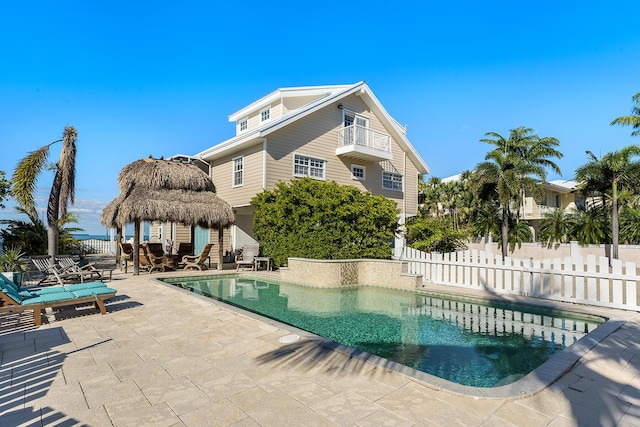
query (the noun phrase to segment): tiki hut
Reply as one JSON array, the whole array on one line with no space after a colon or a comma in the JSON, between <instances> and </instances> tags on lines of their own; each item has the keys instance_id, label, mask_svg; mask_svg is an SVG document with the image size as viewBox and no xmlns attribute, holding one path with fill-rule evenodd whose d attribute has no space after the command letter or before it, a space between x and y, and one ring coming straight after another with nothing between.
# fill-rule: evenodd
<instances>
[{"instance_id":1,"label":"tiki hut","mask_svg":"<svg viewBox=\"0 0 640 427\"><path fill-rule=\"evenodd\" d=\"M139 255L140 222L145 221L174 222L190 226L197 225L204 228L217 228L219 242L218 269L222 269L223 253L223 245L222 230L236 222L230 205L215 195L215 187L209 176L194 164L170 160L148 158L136 161L124 167L119 174L118 183L121 191L120 195L105 207L100 221L106 226L120 229L129 223L134 223L134 274L139 274Z\"/></svg>"}]
</instances>

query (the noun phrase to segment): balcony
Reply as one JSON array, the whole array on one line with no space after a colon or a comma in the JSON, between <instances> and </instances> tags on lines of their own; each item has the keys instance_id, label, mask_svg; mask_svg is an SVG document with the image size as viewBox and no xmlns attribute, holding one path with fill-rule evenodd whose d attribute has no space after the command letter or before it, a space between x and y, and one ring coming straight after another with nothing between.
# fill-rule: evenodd
<instances>
[{"instance_id":1,"label":"balcony","mask_svg":"<svg viewBox=\"0 0 640 427\"><path fill-rule=\"evenodd\" d=\"M338 131L338 146L336 149L336 156L347 157L372 162L377 162L387 160L392 160L391 143L391 139L390 135L378 132L362 126L352 125L343 128Z\"/></svg>"},{"instance_id":2,"label":"balcony","mask_svg":"<svg viewBox=\"0 0 640 427\"><path fill-rule=\"evenodd\" d=\"M544 219L545 215L553 212L558 208L556 207L535 204L533 205L525 205L524 214L525 219L533 220L540 219Z\"/></svg>"}]
</instances>

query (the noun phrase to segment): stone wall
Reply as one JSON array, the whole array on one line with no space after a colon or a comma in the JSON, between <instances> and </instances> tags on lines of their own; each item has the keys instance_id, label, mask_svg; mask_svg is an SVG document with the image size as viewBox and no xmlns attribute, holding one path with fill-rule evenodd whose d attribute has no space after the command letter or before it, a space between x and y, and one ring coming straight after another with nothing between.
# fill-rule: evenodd
<instances>
[{"instance_id":1,"label":"stone wall","mask_svg":"<svg viewBox=\"0 0 640 427\"><path fill-rule=\"evenodd\" d=\"M358 284L359 285L368 285L401 289L415 289L422 286L422 276L418 275L406 274L407 267L406 262L387 260L371 260L367 259L347 260L320 260L297 258L288 258L288 268L281 268L280 274L283 281L301 284L309 286L332 287Z\"/></svg>"}]
</instances>

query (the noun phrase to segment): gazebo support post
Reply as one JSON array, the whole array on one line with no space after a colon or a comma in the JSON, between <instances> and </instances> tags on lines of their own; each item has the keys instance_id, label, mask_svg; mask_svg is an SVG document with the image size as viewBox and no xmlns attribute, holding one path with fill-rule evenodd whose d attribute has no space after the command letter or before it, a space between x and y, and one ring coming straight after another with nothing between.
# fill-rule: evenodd
<instances>
[{"instance_id":1,"label":"gazebo support post","mask_svg":"<svg viewBox=\"0 0 640 427\"><path fill-rule=\"evenodd\" d=\"M134 275L139 275L139 259L140 237L140 224L137 220L134 223L134 234L133 251Z\"/></svg>"},{"instance_id":2,"label":"gazebo support post","mask_svg":"<svg viewBox=\"0 0 640 427\"><path fill-rule=\"evenodd\" d=\"M223 246L224 240L223 236L224 234L224 230L222 227L218 227L218 262L217 269L222 271L223 267L224 256L223 253Z\"/></svg>"},{"instance_id":3,"label":"gazebo support post","mask_svg":"<svg viewBox=\"0 0 640 427\"><path fill-rule=\"evenodd\" d=\"M115 244L116 266L119 266L121 261L121 244L123 236L122 235L122 227L117 227L116 230L116 240Z\"/></svg>"}]
</instances>

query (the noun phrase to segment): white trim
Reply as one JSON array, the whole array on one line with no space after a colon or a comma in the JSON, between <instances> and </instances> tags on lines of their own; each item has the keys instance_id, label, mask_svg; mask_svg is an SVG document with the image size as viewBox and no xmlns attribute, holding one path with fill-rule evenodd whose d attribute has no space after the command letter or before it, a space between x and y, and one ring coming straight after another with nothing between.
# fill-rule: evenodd
<instances>
[{"instance_id":1,"label":"white trim","mask_svg":"<svg viewBox=\"0 0 640 427\"><path fill-rule=\"evenodd\" d=\"M232 168L232 188L242 187L244 184L244 155L240 155L235 157L231 159L233 161L231 162ZM236 181L236 172L241 172L241 176L240 174L241 179L241 183L237 184ZM238 171L236 171L236 160L241 160L241 164L242 168Z\"/></svg>"},{"instance_id":2,"label":"white trim","mask_svg":"<svg viewBox=\"0 0 640 427\"><path fill-rule=\"evenodd\" d=\"M262 184L262 189L266 191L267 169L267 138L262 138L263 145L262 160L263 165Z\"/></svg>"},{"instance_id":3,"label":"white trim","mask_svg":"<svg viewBox=\"0 0 640 427\"><path fill-rule=\"evenodd\" d=\"M384 190L395 191L403 191L404 183L404 178L402 174L395 172L383 170L382 175L382 189ZM397 188L386 187L385 184L385 174L390 174L391 176L391 183L398 182L392 178L397 177L401 178L400 179L400 184L401 184L399 189Z\"/></svg>"},{"instance_id":4,"label":"white trim","mask_svg":"<svg viewBox=\"0 0 640 427\"><path fill-rule=\"evenodd\" d=\"M365 181L366 179L366 166L359 165L355 164L351 164L351 176L353 180ZM362 169L362 177L358 177L354 175L354 168L358 168Z\"/></svg>"},{"instance_id":5,"label":"white trim","mask_svg":"<svg viewBox=\"0 0 640 427\"><path fill-rule=\"evenodd\" d=\"M313 101L301 108L290 112L257 129L252 129L246 134L229 139L200 152L197 156L210 160L215 157L225 155L228 151L254 140L258 137L264 137L273 132L314 112L331 104L337 105L341 100L350 95L357 93L370 108L372 114L380 120L385 129L400 146L402 150L407 151L409 158L416 167L419 174L429 174L429 167L408 140L404 128L400 126L396 120L391 117L363 80L362 81L350 86L335 86L331 90L327 90L330 94ZM280 97L280 91L276 91L244 108L238 112L230 116L230 121L234 121L238 117L243 117L248 113L256 110L259 106L266 105L266 101L272 102ZM319 87L310 87L307 89L312 90Z\"/></svg>"},{"instance_id":6,"label":"white trim","mask_svg":"<svg viewBox=\"0 0 640 427\"><path fill-rule=\"evenodd\" d=\"M231 122L237 121L239 117L247 115L267 105L282 99L282 98L316 96L331 95L349 88L353 85L329 85L325 86L312 86L300 87L280 88L235 112L228 116L228 120Z\"/></svg>"},{"instance_id":7,"label":"white trim","mask_svg":"<svg viewBox=\"0 0 640 427\"><path fill-rule=\"evenodd\" d=\"M293 177L308 177L319 180L326 180L327 164L327 160L316 156L311 156L299 153L293 153L292 172ZM311 164L308 165L308 174L296 174L296 157L306 158L311 162L312 160L319 161L323 163L322 172L322 177L314 176L310 174L311 168Z\"/></svg>"}]
</instances>

